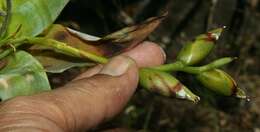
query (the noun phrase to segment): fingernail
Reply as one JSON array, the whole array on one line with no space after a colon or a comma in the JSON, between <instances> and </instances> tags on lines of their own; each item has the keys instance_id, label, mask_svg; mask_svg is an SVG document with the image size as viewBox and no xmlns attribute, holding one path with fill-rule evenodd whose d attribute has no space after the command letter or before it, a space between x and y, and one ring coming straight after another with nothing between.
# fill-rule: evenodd
<instances>
[{"instance_id":1,"label":"fingernail","mask_svg":"<svg viewBox=\"0 0 260 132\"><path fill-rule=\"evenodd\" d=\"M160 45L159 47L163 56L163 61L165 62L167 58L167 56L164 50Z\"/></svg>"},{"instance_id":2,"label":"fingernail","mask_svg":"<svg viewBox=\"0 0 260 132\"><path fill-rule=\"evenodd\" d=\"M100 72L100 74L103 74L113 76L118 76L122 75L127 72L128 69L135 63L131 58L124 56L119 56L112 58L112 60L107 64L106 64Z\"/></svg>"},{"instance_id":3,"label":"fingernail","mask_svg":"<svg viewBox=\"0 0 260 132\"><path fill-rule=\"evenodd\" d=\"M157 44L156 44L152 42L146 41L142 44L147 45L149 45L154 44L158 46L158 47L161 51L161 53L163 57L163 61L166 61L167 57L167 56L163 48Z\"/></svg>"}]
</instances>

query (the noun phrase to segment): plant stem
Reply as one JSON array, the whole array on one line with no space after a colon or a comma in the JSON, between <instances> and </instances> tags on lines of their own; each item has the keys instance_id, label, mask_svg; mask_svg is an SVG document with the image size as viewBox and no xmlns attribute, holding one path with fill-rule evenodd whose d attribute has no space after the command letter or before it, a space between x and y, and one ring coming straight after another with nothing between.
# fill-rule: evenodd
<instances>
[{"instance_id":1,"label":"plant stem","mask_svg":"<svg viewBox=\"0 0 260 132\"><path fill-rule=\"evenodd\" d=\"M11 15L12 5L12 1L10 0L6 0L6 12L4 20L2 25L0 29L0 38L2 38L6 33L8 26L8 25L10 21Z\"/></svg>"},{"instance_id":2,"label":"plant stem","mask_svg":"<svg viewBox=\"0 0 260 132\"><path fill-rule=\"evenodd\" d=\"M163 65L155 67L150 68L153 69L154 69L167 72L178 71L186 72L188 73L195 74L199 74L206 71L220 67L227 64L231 62L235 59L237 58L231 57L223 57L225 58L221 58L214 61L206 65L197 67L187 66L182 63L183 62L177 61L174 63Z\"/></svg>"},{"instance_id":3,"label":"plant stem","mask_svg":"<svg viewBox=\"0 0 260 132\"><path fill-rule=\"evenodd\" d=\"M40 37L36 37L34 38L22 38L13 40L8 42L8 43L13 44L14 47L17 47L23 44L29 44L38 45L50 48L55 51L61 53L74 57L85 58L98 63L102 63L103 64L108 62L108 59L104 57L96 55L92 53L91 53L69 46L65 43L57 41L52 39L48 39ZM7 49L3 52L0 55L0 59L2 59L13 51L10 47L9 49Z\"/></svg>"},{"instance_id":4,"label":"plant stem","mask_svg":"<svg viewBox=\"0 0 260 132\"><path fill-rule=\"evenodd\" d=\"M107 63L110 59L100 56L69 46L65 43L57 41L52 39L48 39L40 37L37 37L33 38L22 38L13 40L7 43L13 44L12 46L16 48L17 47L23 44L31 44L38 45L50 48L55 51L61 53L71 56L82 58L85 58L95 62L103 64ZM187 66L185 65L180 61L176 61L175 63L167 64L155 67L151 67L150 69L153 69L168 72L177 71L181 71L193 74L198 74L212 69L217 68L229 63L235 59L235 58L230 57L226 57L214 61L206 65L198 67ZM13 48L8 48L0 54L0 59L1 59L13 52Z\"/></svg>"},{"instance_id":5,"label":"plant stem","mask_svg":"<svg viewBox=\"0 0 260 132\"><path fill-rule=\"evenodd\" d=\"M1 47L5 44L9 43L10 44L14 44L12 45L13 47L10 46L8 49L4 49L3 52L0 53L0 60L7 56L11 53L14 52L14 48L20 47L18 46L25 44L22 42L26 39L22 38L21 39L17 39L13 40L3 39L5 40L0 41L0 47Z\"/></svg>"},{"instance_id":6,"label":"plant stem","mask_svg":"<svg viewBox=\"0 0 260 132\"><path fill-rule=\"evenodd\" d=\"M93 61L98 63L102 63L103 64L108 62L108 59L104 57L96 55L92 53L87 52L82 50L77 49L67 45L68 44L64 43L51 39L49 39L37 37L35 38L31 38L27 39L27 43L29 44L33 44L47 47L51 48L57 52L59 52L67 55L76 57L89 59Z\"/></svg>"},{"instance_id":7,"label":"plant stem","mask_svg":"<svg viewBox=\"0 0 260 132\"><path fill-rule=\"evenodd\" d=\"M42 46L47 47L57 52L65 54L70 56L82 58L85 58L95 62L103 64L108 63L109 59L104 57L93 54L70 46L65 43L54 40L41 37L36 37L32 38L23 38L11 40L8 43L12 44L13 47L5 50L0 54L0 59L1 59L10 54L14 49L15 48L23 44L30 44ZM216 68L220 67L233 61L236 58L228 57L223 57L225 58L218 59L206 65L197 67L187 66L180 61L176 61L175 63L167 64L155 67L152 67L149 69L153 69L168 72L177 71L181 71L193 74L199 74L206 71Z\"/></svg>"},{"instance_id":8,"label":"plant stem","mask_svg":"<svg viewBox=\"0 0 260 132\"><path fill-rule=\"evenodd\" d=\"M154 69L167 72L178 71L179 71L185 67L185 65L180 61L176 61L176 62L168 64L162 65L156 67L152 67L152 69Z\"/></svg>"}]
</instances>

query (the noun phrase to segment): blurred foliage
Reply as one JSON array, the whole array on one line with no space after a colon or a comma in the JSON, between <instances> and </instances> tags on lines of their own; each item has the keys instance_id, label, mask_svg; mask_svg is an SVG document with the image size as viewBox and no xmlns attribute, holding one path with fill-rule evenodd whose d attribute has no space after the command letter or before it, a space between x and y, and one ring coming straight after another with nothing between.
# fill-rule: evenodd
<instances>
[{"instance_id":1,"label":"blurred foliage","mask_svg":"<svg viewBox=\"0 0 260 132\"><path fill-rule=\"evenodd\" d=\"M166 50L168 57L167 61L170 62L176 58L176 54L185 43L193 38L197 35L218 27L227 26L227 28L217 45L214 51L206 61L226 56L236 56L240 59L224 68L237 80L240 87L245 89L251 98L250 102L233 98L227 98L216 95L205 89L188 75L177 75L179 79L183 82L197 94L201 96L203 101L196 105L182 100L174 99L170 99L151 94L144 90L139 89L123 113L112 121L106 123L94 131L108 128L123 127L135 130L146 131L183 132L187 131L200 132L227 132L231 131L242 132L260 132L260 46L260 0L158 0L71 0L70 4L66 7L58 21L72 28L77 29L87 33L99 36L103 36L128 25L131 25L152 16L158 15L165 11L170 13L159 29L150 36L149 40L154 41L161 45ZM52 75L52 85L60 85L64 84L64 80L69 80L78 73L75 69L63 73L67 76ZM209 94L200 94L205 91Z\"/></svg>"}]
</instances>

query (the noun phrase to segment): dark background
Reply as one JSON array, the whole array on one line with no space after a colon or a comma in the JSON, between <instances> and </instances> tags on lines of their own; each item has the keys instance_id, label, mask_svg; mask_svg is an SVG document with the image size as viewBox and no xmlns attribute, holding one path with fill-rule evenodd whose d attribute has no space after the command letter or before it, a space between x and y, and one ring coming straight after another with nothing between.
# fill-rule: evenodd
<instances>
[{"instance_id":1,"label":"dark background","mask_svg":"<svg viewBox=\"0 0 260 132\"><path fill-rule=\"evenodd\" d=\"M205 62L221 57L228 56L238 56L238 60L223 68L235 78L241 88L245 90L252 100L250 101L241 100L230 97L223 97L212 93L206 90L189 76L185 74L177 74L176 76L195 93L202 97L202 101L198 104L193 104L187 101L162 97L140 89L136 93L124 112L115 119L100 126L93 131L117 127L124 127L129 129L142 131L185 132L228 132L232 131L237 132L260 132L260 33L260 0L72 0L66 8L57 22L73 28L78 29L86 33L99 36L103 36L124 27L144 20L149 17L158 15L166 11L170 12L168 16L161 25L148 39L159 44L166 50L168 57L167 62L174 61L176 54L187 41L192 40L195 36L217 27L228 26L218 43L215 49Z\"/></svg>"}]
</instances>

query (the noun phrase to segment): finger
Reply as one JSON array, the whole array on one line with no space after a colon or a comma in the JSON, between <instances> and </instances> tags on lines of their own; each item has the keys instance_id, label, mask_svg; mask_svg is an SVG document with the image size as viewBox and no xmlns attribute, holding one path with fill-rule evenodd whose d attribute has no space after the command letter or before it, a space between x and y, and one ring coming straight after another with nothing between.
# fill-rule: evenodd
<instances>
[{"instance_id":1,"label":"finger","mask_svg":"<svg viewBox=\"0 0 260 132\"><path fill-rule=\"evenodd\" d=\"M152 42L146 41L144 42L132 50L131 50L127 52L122 54L128 56L135 60L138 66L141 67L148 67L155 66L163 64L166 58L165 52L163 50L158 44Z\"/></svg>"},{"instance_id":2,"label":"finger","mask_svg":"<svg viewBox=\"0 0 260 132\"><path fill-rule=\"evenodd\" d=\"M164 52L161 47L156 44L155 43L146 41L146 42L141 43L140 45L129 51L122 54L128 56L135 60L139 68L140 67L147 67L159 65L164 63L166 56ZM102 69L102 65L98 65L98 66L92 68L80 75L73 80L76 80L81 79L86 77L90 77L96 74Z\"/></svg>"},{"instance_id":3,"label":"finger","mask_svg":"<svg viewBox=\"0 0 260 132\"><path fill-rule=\"evenodd\" d=\"M41 130L50 131L56 130L57 131L78 131L90 128L105 120L109 119L119 112L125 105L134 92L138 82L138 68L134 61L128 57L120 56L114 58L106 65L102 68L98 75L96 75L91 78L86 78L76 81L67 85L62 88L49 92L44 93L37 95L17 98L4 103L0 108L0 131L9 130L18 130L24 129L28 131L37 129Z\"/></svg>"},{"instance_id":4,"label":"finger","mask_svg":"<svg viewBox=\"0 0 260 132\"><path fill-rule=\"evenodd\" d=\"M101 132L136 132L136 131L128 129L122 128L114 128L116 129L105 130Z\"/></svg>"},{"instance_id":5,"label":"finger","mask_svg":"<svg viewBox=\"0 0 260 132\"><path fill-rule=\"evenodd\" d=\"M93 76L99 73L100 71L103 67L103 65L99 64L98 65L89 69L83 73L79 75L75 78L72 80L75 81L85 78L88 78Z\"/></svg>"}]
</instances>

